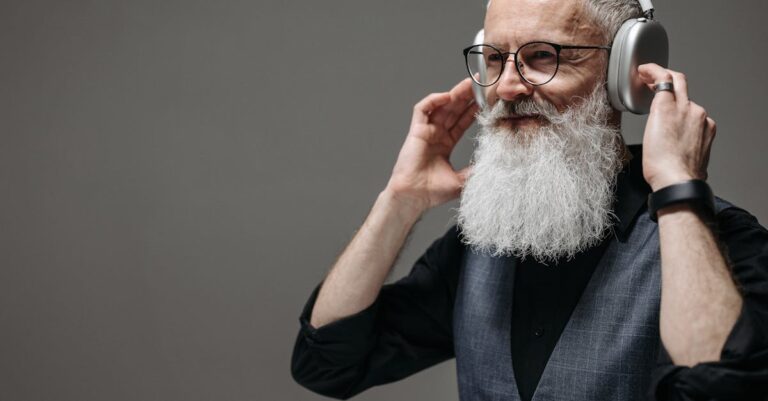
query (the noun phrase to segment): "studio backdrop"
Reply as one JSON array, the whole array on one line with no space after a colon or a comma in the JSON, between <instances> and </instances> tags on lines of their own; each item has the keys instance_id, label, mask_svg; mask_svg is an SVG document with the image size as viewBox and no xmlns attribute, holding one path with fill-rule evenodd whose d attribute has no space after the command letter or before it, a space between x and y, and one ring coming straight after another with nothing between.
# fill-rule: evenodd
<instances>
[{"instance_id":1,"label":"studio backdrop","mask_svg":"<svg viewBox=\"0 0 768 401\"><path fill-rule=\"evenodd\" d=\"M430 92L444 91L466 76L462 52L483 22L483 1L394 1L0 0L0 339L0 401L239 400L323 400L292 381L289 362L302 305L362 221L386 182L408 129L413 104ZM718 124L708 178L716 194L768 221L768 136L765 129L767 7L765 1L656 0L657 14L670 36L670 67L687 74L691 98L706 107ZM458 400L454 364L451 360L402 381L362 393L358 400ZM429 244L452 224L455 202L429 212L416 227L389 280L400 278ZM632 116L624 118L624 136L628 143L641 142L645 118ZM469 163L476 127L471 128L451 158L457 167Z\"/></svg>"}]
</instances>

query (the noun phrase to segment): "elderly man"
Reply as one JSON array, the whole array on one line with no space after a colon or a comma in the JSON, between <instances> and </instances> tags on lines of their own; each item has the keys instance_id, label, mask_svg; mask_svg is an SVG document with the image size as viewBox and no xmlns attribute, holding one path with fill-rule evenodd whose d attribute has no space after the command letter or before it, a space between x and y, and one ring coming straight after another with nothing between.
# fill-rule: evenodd
<instances>
[{"instance_id":1,"label":"elderly man","mask_svg":"<svg viewBox=\"0 0 768 401\"><path fill-rule=\"evenodd\" d=\"M485 18L485 49L498 64L486 66L498 79L486 88L484 108L474 105L470 78L461 82L448 92L429 95L415 106L410 129L386 188L380 193L368 217L322 283L313 292L300 318L302 325L294 351L291 370L297 382L323 395L346 399L370 387L400 379L455 356L461 400L734 400L763 399L768 389L768 232L748 213L717 197L713 207L687 201L648 211L647 194L692 180L704 180L715 124L702 107L689 100L684 75L649 63L638 68L647 87L671 81L674 89L655 94L641 147L625 145L620 134L620 113L609 106L605 86L609 42L623 20L640 16L639 5L629 0L493 0ZM407 277L387 286L383 284L411 228L425 211L460 196L458 223L428 248ZM481 128L472 166L456 171L449 162L449 154L476 117ZM558 57L559 69L538 82L524 64L527 57ZM559 52L548 51L546 46L561 47Z\"/></svg>"}]
</instances>

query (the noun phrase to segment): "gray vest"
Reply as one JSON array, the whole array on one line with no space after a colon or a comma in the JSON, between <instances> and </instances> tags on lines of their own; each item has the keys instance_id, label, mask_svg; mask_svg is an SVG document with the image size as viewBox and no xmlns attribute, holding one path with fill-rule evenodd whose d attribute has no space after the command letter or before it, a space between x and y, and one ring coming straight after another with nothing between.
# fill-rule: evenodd
<instances>
[{"instance_id":1,"label":"gray vest","mask_svg":"<svg viewBox=\"0 0 768 401\"><path fill-rule=\"evenodd\" d=\"M645 212L639 215L625 242L614 239L610 242L574 310L547 363L533 397L533 401L561 400L566 401L647 400L651 373L659 353L660 261L658 229ZM513 282L517 259L479 254L468 249L461 270L454 310L454 341L460 399L464 401L520 400L511 359L511 321ZM719 212L730 204L716 198L716 208Z\"/></svg>"}]
</instances>

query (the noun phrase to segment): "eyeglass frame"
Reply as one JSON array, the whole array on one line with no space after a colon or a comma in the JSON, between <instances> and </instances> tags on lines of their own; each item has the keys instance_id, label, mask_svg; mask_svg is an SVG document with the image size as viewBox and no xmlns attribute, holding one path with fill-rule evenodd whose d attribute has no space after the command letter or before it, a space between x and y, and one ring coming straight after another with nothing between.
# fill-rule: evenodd
<instances>
[{"instance_id":1,"label":"eyeglass frame","mask_svg":"<svg viewBox=\"0 0 768 401\"><path fill-rule=\"evenodd\" d=\"M489 87L497 83L502 77L509 55L513 55L513 59L515 68L519 75L524 81L533 86L540 86L552 81L559 70L560 60L560 53L562 50L577 49L597 49L608 50L610 55L611 46L589 45L563 45L555 43L543 41L532 41L519 46L516 52L505 52L492 45L482 43L469 46L462 50L465 58L465 65L470 76L475 83L482 87ZM531 82L525 77L521 71L518 63L517 56L521 48L536 43L546 44L553 47L556 51L557 64L554 72L548 80L542 83L535 83ZM486 84L479 83L474 77L470 69L468 56L469 52L472 48L479 46L487 46L497 51L502 57L503 62L497 78L492 83Z\"/></svg>"}]
</instances>

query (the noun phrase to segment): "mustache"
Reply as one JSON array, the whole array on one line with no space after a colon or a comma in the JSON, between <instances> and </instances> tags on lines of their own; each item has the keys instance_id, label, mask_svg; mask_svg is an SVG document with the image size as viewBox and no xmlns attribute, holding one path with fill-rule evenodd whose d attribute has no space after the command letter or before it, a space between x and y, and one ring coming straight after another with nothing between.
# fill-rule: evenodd
<instances>
[{"instance_id":1,"label":"mustache","mask_svg":"<svg viewBox=\"0 0 768 401\"><path fill-rule=\"evenodd\" d=\"M481 125L488 126L494 126L501 119L520 117L535 117L545 119L548 123L558 119L561 114L553 104L545 101L541 102L536 101L530 98L513 101L507 101L502 99L498 99L493 106L485 106L478 114L478 121Z\"/></svg>"},{"instance_id":2,"label":"mustache","mask_svg":"<svg viewBox=\"0 0 768 401\"><path fill-rule=\"evenodd\" d=\"M501 100L502 115L505 117L527 117L539 115L545 117L554 114L558 114L556 108L550 103L540 103L530 99L526 99L516 102L512 102Z\"/></svg>"}]
</instances>

